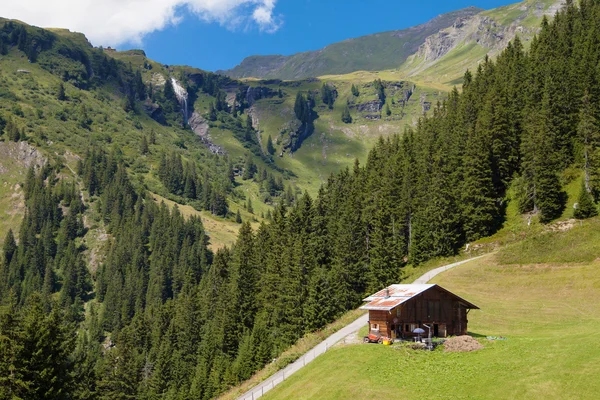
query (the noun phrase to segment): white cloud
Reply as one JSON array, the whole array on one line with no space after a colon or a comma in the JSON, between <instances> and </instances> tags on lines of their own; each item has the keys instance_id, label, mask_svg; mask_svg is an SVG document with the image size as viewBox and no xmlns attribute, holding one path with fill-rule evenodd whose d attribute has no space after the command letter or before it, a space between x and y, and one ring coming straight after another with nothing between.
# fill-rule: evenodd
<instances>
[{"instance_id":1,"label":"white cloud","mask_svg":"<svg viewBox=\"0 0 600 400\"><path fill-rule=\"evenodd\" d=\"M273 33L281 26L281 19L274 14L276 0L15 0L3 2L0 12L0 16L7 18L18 19L30 24L43 27L67 28L73 31L84 32L94 45L115 46L128 41L140 43L144 36L151 32L163 29L170 25L176 25L183 17L186 11L190 12L206 22L216 22L230 29L235 29L244 24L254 24L262 31Z\"/></svg>"}]
</instances>

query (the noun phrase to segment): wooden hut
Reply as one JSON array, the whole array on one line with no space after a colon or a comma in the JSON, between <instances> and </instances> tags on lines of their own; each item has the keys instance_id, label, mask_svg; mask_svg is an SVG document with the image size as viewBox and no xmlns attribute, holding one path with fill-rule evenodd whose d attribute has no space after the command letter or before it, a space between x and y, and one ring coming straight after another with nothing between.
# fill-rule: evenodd
<instances>
[{"instance_id":1,"label":"wooden hut","mask_svg":"<svg viewBox=\"0 0 600 400\"><path fill-rule=\"evenodd\" d=\"M403 338L408 339L417 335L412 332L418 328L424 329L427 333L429 328L433 337L444 337L452 335L463 335L467 333L468 314L471 309L480 309L476 306L436 284L394 284L364 299L367 303L361 308L369 311L369 332L375 335L393 338Z\"/></svg>"}]
</instances>

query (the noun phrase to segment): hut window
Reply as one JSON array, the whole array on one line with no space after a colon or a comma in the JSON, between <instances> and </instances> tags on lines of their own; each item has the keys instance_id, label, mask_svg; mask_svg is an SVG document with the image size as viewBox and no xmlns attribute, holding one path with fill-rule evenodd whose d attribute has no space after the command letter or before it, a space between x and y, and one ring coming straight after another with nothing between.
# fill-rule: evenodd
<instances>
[{"instance_id":1,"label":"hut window","mask_svg":"<svg viewBox=\"0 0 600 400\"><path fill-rule=\"evenodd\" d=\"M371 324L371 330L374 331L379 331L379 324Z\"/></svg>"},{"instance_id":2,"label":"hut window","mask_svg":"<svg viewBox=\"0 0 600 400\"><path fill-rule=\"evenodd\" d=\"M398 307L396 310L396 316L399 317L401 316L401 307Z\"/></svg>"}]
</instances>

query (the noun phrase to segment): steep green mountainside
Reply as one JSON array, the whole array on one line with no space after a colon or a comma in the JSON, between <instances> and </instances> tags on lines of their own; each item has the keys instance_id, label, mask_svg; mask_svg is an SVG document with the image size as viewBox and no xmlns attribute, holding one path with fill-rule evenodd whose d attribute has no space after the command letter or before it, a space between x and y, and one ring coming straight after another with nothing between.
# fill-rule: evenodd
<instances>
[{"instance_id":1,"label":"steep green mountainside","mask_svg":"<svg viewBox=\"0 0 600 400\"><path fill-rule=\"evenodd\" d=\"M526 0L515 4L490 10L481 10L472 7L439 16L425 24L401 31L387 32L348 40L330 45L318 51L300 53L289 56L255 56L246 58L241 64L230 70L218 72L237 78L255 77L260 78L299 79L324 75L344 74L362 70L367 71L393 70L397 75L395 79L433 83L456 84L466 68L472 68L487 55L494 56L505 47L508 42L518 34L526 44L538 30L543 15L552 17L564 4L564 0Z\"/></svg>"},{"instance_id":2,"label":"steep green mountainside","mask_svg":"<svg viewBox=\"0 0 600 400\"><path fill-rule=\"evenodd\" d=\"M386 32L369 35L332 44L320 50L300 53L289 56L254 56L244 59L241 64L230 70L220 72L236 78L254 77L259 78L274 78L292 80L331 74L342 74L361 70L376 71L394 68L401 64L422 45L427 37L441 30L450 26L458 19L470 17L479 13L481 9L471 7L440 15L424 24L402 30Z\"/></svg>"},{"instance_id":3,"label":"steep green mountainside","mask_svg":"<svg viewBox=\"0 0 600 400\"><path fill-rule=\"evenodd\" d=\"M247 202L242 190L237 188L235 171L242 168L244 159L236 160L226 155L214 154L203 140L185 125L182 107L174 92L172 82L185 82L189 97L202 101L215 100L220 87L231 81L194 68L166 67L147 59L141 51L118 52L93 48L83 35L63 30L45 30L1 19L0 27L0 120L3 133L0 143L2 180L0 188L0 204L4 205L0 218L2 239L8 228L16 228L21 220L24 207L22 187L27 169L32 165L40 165L45 162L60 165L66 175L75 173L78 161L92 148L97 147L120 152L133 180L139 187L188 207L187 215L199 215L214 230L216 248L232 243L240 225L233 222L239 209L244 219L259 218L271 208L263 203L255 204L251 213L245 210ZM168 161L174 174L161 177L161 164ZM184 192L187 177L193 178L193 195ZM164 91L168 79L171 95ZM275 174L280 177L282 173L264 165ZM247 183L252 187L258 192L257 183Z\"/></svg>"},{"instance_id":4,"label":"steep green mountainside","mask_svg":"<svg viewBox=\"0 0 600 400\"><path fill-rule=\"evenodd\" d=\"M214 249L233 242L239 226L236 215L239 211L242 219L258 220L268 215L273 206L283 201L290 203L305 190L314 195L330 175L352 165L355 159L363 163L378 137L402 132L405 127L414 125L422 114L446 95L443 91L379 73L342 75L298 81L238 81L189 67L163 65L147 58L141 50L119 51L93 48L83 35L59 29L45 30L2 19L2 36L0 116L20 133L19 154L6 134L0 145L8 157L1 162L4 178L0 199L7 212L0 215L0 223L7 228L17 228L24 209L22 187L24 174L33 159L51 160L65 166L67 172L75 171L78 160L93 146L119 149L135 182L159 199L180 205L187 215L199 215L207 225ZM304 125L294 110L299 93L310 103L310 120ZM181 158L180 176L164 175L166 165ZM186 193L186 178L189 174L193 181L198 193ZM350 120L341 121L347 106ZM216 203L227 205L215 208Z\"/></svg>"}]
</instances>

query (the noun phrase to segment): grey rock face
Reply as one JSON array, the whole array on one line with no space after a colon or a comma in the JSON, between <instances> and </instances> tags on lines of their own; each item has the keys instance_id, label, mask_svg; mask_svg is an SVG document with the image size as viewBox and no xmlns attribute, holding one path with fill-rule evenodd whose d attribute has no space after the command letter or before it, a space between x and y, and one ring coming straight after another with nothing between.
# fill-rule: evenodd
<instances>
[{"instance_id":1,"label":"grey rock face","mask_svg":"<svg viewBox=\"0 0 600 400\"><path fill-rule=\"evenodd\" d=\"M213 154L217 154L224 155L226 154L225 150L221 147L213 143L210 137L209 130L209 124L201 115L194 111L189 119L188 123L193 132L200 138L203 143Z\"/></svg>"}]
</instances>

